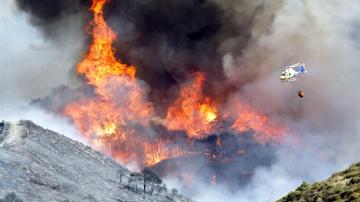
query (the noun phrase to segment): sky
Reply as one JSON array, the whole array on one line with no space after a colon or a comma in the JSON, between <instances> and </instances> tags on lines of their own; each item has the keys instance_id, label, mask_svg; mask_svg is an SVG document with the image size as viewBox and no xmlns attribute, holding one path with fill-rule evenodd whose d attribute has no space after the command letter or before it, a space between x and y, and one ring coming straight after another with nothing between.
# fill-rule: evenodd
<instances>
[{"instance_id":1,"label":"sky","mask_svg":"<svg viewBox=\"0 0 360 202\"><path fill-rule=\"evenodd\" d=\"M77 132L67 121L48 113L41 109L29 107L30 100L48 95L52 88L63 84L70 85L76 85L76 79L71 77L74 65L76 62L75 56L80 52L81 44L72 43L71 38L61 46L56 47L54 44L42 37L42 33L30 24L26 15L18 10L13 0L4 0L0 9L0 47L0 78L2 89L0 95L0 119L8 121L16 121L20 119L29 119L40 125L58 132L65 134L70 137L80 140L80 136Z\"/></svg>"},{"instance_id":2,"label":"sky","mask_svg":"<svg viewBox=\"0 0 360 202\"><path fill-rule=\"evenodd\" d=\"M227 107L231 108L233 99L244 99L271 116L296 129L301 144L293 145L291 140L284 140L284 144L277 150L277 161L269 168L258 168L252 181L244 188L236 193L230 193L220 187L213 188L199 183L199 191L193 196L195 200L214 202L224 199L228 201L272 201L282 196L300 185L302 181L312 182L327 178L335 171L346 168L350 164L359 160L360 144L360 108L358 104L360 100L359 86L360 76L359 64L360 60L360 2L356 0L317 0L293 0L268 2L259 0L255 2L268 3L271 9L256 18L255 25L251 32L251 40L240 53L232 47L243 39L234 37L224 40L218 51L222 56L222 67L228 81L235 85L241 85L240 90L229 99ZM38 124L66 135L71 138L81 140L80 136L74 127L67 120L38 108L29 106L31 100L49 95L52 89L61 85L76 87L81 83L74 73L74 67L82 56L84 44L84 34L81 27L81 18L75 18L69 30L63 30L62 38L55 40L44 37L44 33L30 23L27 15L17 9L13 0L4 0L0 9L0 84L2 88L0 95L0 119L15 121L19 119L29 119ZM285 84L278 82L279 66L298 62L305 62L309 73L295 83ZM240 20L244 11L233 1L224 2L215 0L225 9L235 9L230 12L238 12L237 16ZM301 100L295 95L298 89L303 89L306 97ZM172 186L181 186L175 180L167 179ZM272 21L267 20L269 13L275 15ZM243 78L253 78L248 81ZM268 26L266 31L261 29Z\"/></svg>"}]
</instances>

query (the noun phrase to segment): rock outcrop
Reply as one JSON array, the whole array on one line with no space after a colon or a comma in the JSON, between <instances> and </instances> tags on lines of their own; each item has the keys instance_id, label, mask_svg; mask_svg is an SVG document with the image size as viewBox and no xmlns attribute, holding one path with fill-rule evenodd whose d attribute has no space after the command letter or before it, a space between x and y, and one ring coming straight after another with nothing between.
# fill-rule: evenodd
<instances>
[{"instance_id":1,"label":"rock outcrop","mask_svg":"<svg viewBox=\"0 0 360 202\"><path fill-rule=\"evenodd\" d=\"M104 155L79 142L70 139L53 131L47 130L29 121L20 121L16 123L0 122L0 201L7 201L8 198L15 198L15 201L64 201L97 201L101 202L114 201L119 202L142 201L165 202L169 201L188 202L190 200L178 194L176 190L168 190L159 178L148 173L133 173L123 167ZM144 191L144 181L147 186Z\"/></svg>"}]
</instances>

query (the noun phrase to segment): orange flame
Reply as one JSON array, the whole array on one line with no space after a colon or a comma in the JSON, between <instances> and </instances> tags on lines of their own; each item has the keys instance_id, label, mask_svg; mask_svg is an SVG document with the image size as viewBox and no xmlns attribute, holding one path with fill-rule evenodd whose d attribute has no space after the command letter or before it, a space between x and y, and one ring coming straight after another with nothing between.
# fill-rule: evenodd
<instances>
[{"instance_id":1,"label":"orange flame","mask_svg":"<svg viewBox=\"0 0 360 202\"><path fill-rule=\"evenodd\" d=\"M260 113L253 109L248 105L238 101L232 104L232 111L238 114L235 118L235 121L231 127L234 130L238 132L245 132L250 130L254 131L255 135L255 139L260 142L265 143L271 141L278 142L281 138L287 131L288 129L278 124L273 122L266 116Z\"/></svg>"},{"instance_id":2,"label":"orange flame","mask_svg":"<svg viewBox=\"0 0 360 202\"><path fill-rule=\"evenodd\" d=\"M147 126L150 119L153 113L152 105L146 101L146 93L141 85L135 78L136 68L119 62L115 57L112 44L116 37L115 33L111 29L105 22L103 14L103 7L107 0L93 0L91 10L94 16L92 32L92 41L89 49L84 59L77 65L77 71L87 79L87 83L93 86L95 92L95 96L91 98L84 98L77 102L70 104L65 108L64 113L71 117L75 125L92 145L98 149L111 155L117 160L123 163L132 158L139 160L141 164L151 165L169 157L179 156L183 152L178 148L165 149L161 142L154 143L155 140L143 139L136 129L137 125Z\"/></svg>"},{"instance_id":3,"label":"orange flame","mask_svg":"<svg viewBox=\"0 0 360 202\"><path fill-rule=\"evenodd\" d=\"M98 87L104 87L104 80L112 76L127 76L134 80L136 71L135 67L123 64L116 59L114 55L114 50L112 47L113 42L116 38L116 35L106 23L104 19L103 12L103 7L107 0L93 0L91 10L93 12L94 18L93 22L94 26L92 32L92 42L85 58L77 67L78 73L82 74L87 78L87 82L92 85ZM102 94L101 90L99 93Z\"/></svg>"},{"instance_id":4,"label":"orange flame","mask_svg":"<svg viewBox=\"0 0 360 202\"><path fill-rule=\"evenodd\" d=\"M169 140L165 140L149 135L144 135L150 127L148 122L160 119L154 115L153 105L146 98L147 92L142 83L135 78L136 70L134 66L125 64L116 59L112 45L116 38L115 34L106 23L103 14L103 7L107 0L93 0L91 10L94 16L92 27L92 41L88 51L84 58L77 66L77 72L85 78L87 83L93 87L95 93L90 97L84 97L77 101L67 105L64 110L64 114L70 117L77 128L93 147L108 154L121 163L127 163L131 160L136 161L142 166L153 165L166 159L192 155L197 155L196 152L187 151L179 145L170 144ZM165 127L169 130L184 130L190 138L200 138L212 132L220 116L220 112L213 101L203 93L205 74L197 72L192 80L182 86L178 97L168 109L165 120L163 122ZM260 142L275 139L282 132L282 128L272 124L267 117L258 113L246 105L239 103L234 106L234 110L239 114L231 128L241 132L253 129L258 134L265 134L256 136ZM216 143L220 148L221 144L220 138ZM226 114L221 118L226 118L231 116Z\"/></svg>"},{"instance_id":5,"label":"orange flame","mask_svg":"<svg viewBox=\"0 0 360 202\"><path fill-rule=\"evenodd\" d=\"M209 97L204 97L202 90L203 90L203 84L205 80L204 74L197 72L193 81L184 85L181 90L179 98L169 107L166 118L166 125L168 129L173 130L185 130L190 137L201 137L202 134L211 132L212 123L218 118L218 113L216 108Z\"/></svg>"}]
</instances>

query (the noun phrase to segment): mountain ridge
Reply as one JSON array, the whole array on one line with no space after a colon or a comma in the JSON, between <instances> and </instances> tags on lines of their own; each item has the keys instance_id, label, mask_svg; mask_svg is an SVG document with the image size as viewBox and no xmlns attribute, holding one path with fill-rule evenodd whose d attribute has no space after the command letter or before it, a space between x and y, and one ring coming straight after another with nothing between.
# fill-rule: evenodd
<instances>
[{"instance_id":1,"label":"mountain ridge","mask_svg":"<svg viewBox=\"0 0 360 202\"><path fill-rule=\"evenodd\" d=\"M133 173L123 167L107 156L88 147L79 142L66 137L53 131L41 127L30 121L22 120L14 123L4 122L0 123L0 176L2 180L0 182L0 199L8 197L13 193L18 198L25 201L97 201L103 202L112 201L141 201L164 202L169 201L190 202L191 200L178 194L176 190L167 190L166 185L158 182L146 187L145 192L142 188L147 181L155 178L150 178L141 173ZM120 183L120 174L123 180Z\"/></svg>"},{"instance_id":2,"label":"mountain ridge","mask_svg":"<svg viewBox=\"0 0 360 202\"><path fill-rule=\"evenodd\" d=\"M295 191L291 192L286 196L276 202L360 202L360 162L359 162L352 165L346 170L334 173L331 177L326 180L309 184L303 182Z\"/></svg>"}]
</instances>

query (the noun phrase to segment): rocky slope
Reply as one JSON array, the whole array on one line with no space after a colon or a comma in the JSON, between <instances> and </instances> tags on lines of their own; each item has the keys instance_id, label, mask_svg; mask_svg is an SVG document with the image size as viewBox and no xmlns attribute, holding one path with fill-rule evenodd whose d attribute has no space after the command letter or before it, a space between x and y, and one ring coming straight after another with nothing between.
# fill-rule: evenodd
<instances>
[{"instance_id":1,"label":"rocky slope","mask_svg":"<svg viewBox=\"0 0 360 202\"><path fill-rule=\"evenodd\" d=\"M351 166L347 170L337 173L333 174L329 179L324 181L315 183L310 185L306 183L304 183L294 191L290 193L286 196L277 202L360 202L360 162Z\"/></svg>"},{"instance_id":2,"label":"rocky slope","mask_svg":"<svg viewBox=\"0 0 360 202\"><path fill-rule=\"evenodd\" d=\"M29 121L20 121L16 123L0 123L0 201L71 201L98 201L102 202L113 201L121 202L140 201L147 201L160 202L173 201L186 202L190 200L177 193L176 190L168 190L161 180L149 173L132 173L102 154L78 142L56 133L42 128ZM144 194L144 181L147 184Z\"/></svg>"}]
</instances>

